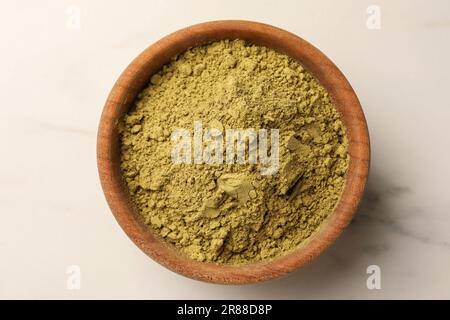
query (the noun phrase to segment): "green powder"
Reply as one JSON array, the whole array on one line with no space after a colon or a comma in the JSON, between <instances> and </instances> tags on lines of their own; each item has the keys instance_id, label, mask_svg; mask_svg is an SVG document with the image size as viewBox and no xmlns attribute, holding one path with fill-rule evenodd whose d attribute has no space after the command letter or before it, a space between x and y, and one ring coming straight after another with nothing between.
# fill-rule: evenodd
<instances>
[{"instance_id":1,"label":"green powder","mask_svg":"<svg viewBox=\"0 0 450 320\"><path fill-rule=\"evenodd\" d=\"M333 210L342 192L349 159L345 129L338 113L325 89L299 63L284 55L263 47L248 44L241 40L229 41L225 40L204 46L195 47L176 57L157 74L152 77L149 85L139 96L134 106L119 124L121 135L121 165L126 183L138 210L148 224L155 232L190 258L201 261L236 264L267 260L290 252L310 237ZM279 129L280 142L279 153L279 171L273 175L261 175L261 164L174 164L170 156L174 146L170 135L178 128L187 128L192 134L195 121L201 121L204 128L215 128L223 132L228 128Z\"/></svg>"}]
</instances>

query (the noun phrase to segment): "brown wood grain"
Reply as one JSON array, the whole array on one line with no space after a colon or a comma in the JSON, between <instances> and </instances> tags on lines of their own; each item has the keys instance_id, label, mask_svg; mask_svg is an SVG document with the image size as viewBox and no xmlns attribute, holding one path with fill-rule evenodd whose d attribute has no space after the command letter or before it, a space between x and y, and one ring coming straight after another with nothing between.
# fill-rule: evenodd
<instances>
[{"instance_id":1,"label":"brown wood grain","mask_svg":"<svg viewBox=\"0 0 450 320\"><path fill-rule=\"evenodd\" d=\"M136 245L149 256L162 265L178 273L191 278L215 283L234 284L252 283L281 276L306 264L316 257L331 245L351 220L363 195L369 168L370 152L368 131L364 115L357 97L351 86L339 69L319 50L304 40L293 34L275 27L255 22L230 20L203 23L185 28L167 36L147 48L126 68L113 87L104 107L99 126L97 142L97 155L98 167L102 188L111 210L121 227ZM337 206L320 228L308 241L288 255L277 258L270 261L237 266L198 262L181 255L176 249L158 237L142 220L131 200L123 180L120 165L119 135L116 126L117 122L131 107L137 95L149 82L150 77L173 57L191 47L222 39L242 39L254 44L265 46L286 54L299 62L316 77L329 92L341 115L347 130L349 145L350 161L343 193Z\"/></svg>"}]
</instances>

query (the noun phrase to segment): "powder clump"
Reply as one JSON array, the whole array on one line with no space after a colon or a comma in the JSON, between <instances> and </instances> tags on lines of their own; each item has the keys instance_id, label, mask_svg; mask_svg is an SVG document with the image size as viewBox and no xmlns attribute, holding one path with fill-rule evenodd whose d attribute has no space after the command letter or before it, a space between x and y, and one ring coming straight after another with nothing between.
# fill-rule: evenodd
<instances>
[{"instance_id":1,"label":"powder clump","mask_svg":"<svg viewBox=\"0 0 450 320\"><path fill-rule=\"evenodd\" d=\"M346 132L339 115L328 94L318 81L297 62L284 55L263 47L248 44L241 40L225 41L192 48L176 57L151 78L149 86L141 93L130 111L118 125L121 136L121 165L126 183L137 208L147 224L160 236L177 247L183 253L194 260L222 263L238 264L267 260L287 253L306 242L333 210L342 192L349 160ZM187 128L192 135L194 121L201 121L205 128L214 128L219 134L229 128L280 129L279 170L275 175L261 175L260 164L174 164L171 158L172 147L171 133L178 128Z\"/></svg>"}]
</instances>

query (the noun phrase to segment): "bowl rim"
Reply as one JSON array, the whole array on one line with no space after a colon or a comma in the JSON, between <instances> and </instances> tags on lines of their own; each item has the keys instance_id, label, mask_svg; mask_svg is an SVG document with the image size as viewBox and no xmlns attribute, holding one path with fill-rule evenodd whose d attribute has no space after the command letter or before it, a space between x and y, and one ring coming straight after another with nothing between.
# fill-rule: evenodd
<instances>
[{"instance_id":1,"label":"bowl rim","mask_svg":"<svg viewBox=\"0 0 450 320\"><path fill-rule=\"evenodd\" d=\"M342 232L351 220L363 195L368 175L370 159L369 133L363 111L354 90L340 70L320 50L301 38L287 31L270 25L257 22L240 20L220 20L201 23L184 28L168 35L148 47L131 62L115 83L105 103L99 123L97 138L97 165L102 188L109 206L118 223L132 241L145 253L158 263L175 272L193 279L222 284L249 284L274 278L287 274L311 261L329 247ZM343 191L340 199L335 208L314 235L303 244L287 254L268 261L238 265L227 265L195 261L180 254L173 246L169 245L150 230L136 211L124 184L120 166L120 152L117 128L117 122L134 102L136 96L149 82L150 77L173 57L189 48L224 39L241 39L279 51L298 61L319 80L331 96L347 129L348 149L350 160Z\"/></svg>"}]
</instances>

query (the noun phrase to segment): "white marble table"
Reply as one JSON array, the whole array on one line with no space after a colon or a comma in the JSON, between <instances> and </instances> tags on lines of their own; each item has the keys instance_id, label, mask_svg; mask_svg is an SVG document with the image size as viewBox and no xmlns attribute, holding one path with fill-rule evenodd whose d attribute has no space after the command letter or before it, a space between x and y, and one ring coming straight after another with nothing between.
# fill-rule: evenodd
<instances>
[{"instance_id":1,"label":"white marble table","mask_svg":"<svg viewBox=\"0 0 450 320\"><path fill-rule=\"evenodd\" d=\"M450 140L449 136L450 6L449 1L284 1L282 5L275 1L140 1L131 6L130 2L82 1L3 2L0 23L1 144L0 176L0 298L450 298ZM304 37L325 52L345 73L359 95L369 123L373 151L371 173L367 194L354 222L332 248L311 264L286 278L250 286L224 286L207 284L184 278L165 269L146 257L124 234L111 215L100 188L95 159L96 129L103 103L116 78L131 59L148 45L164 35L187 25L203 21L229 18L255 20L276 25ZM377 264L381 269L381 290L367 290L366 267ZM81 272L80 290L67 289L67 266L78 265ZM375 3L381 11L380 29L369 29L367 8ZM369 27L378 27L369 20Z\"/></svg>"}]
</instances>

